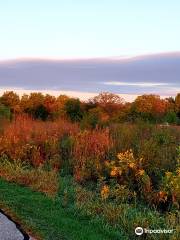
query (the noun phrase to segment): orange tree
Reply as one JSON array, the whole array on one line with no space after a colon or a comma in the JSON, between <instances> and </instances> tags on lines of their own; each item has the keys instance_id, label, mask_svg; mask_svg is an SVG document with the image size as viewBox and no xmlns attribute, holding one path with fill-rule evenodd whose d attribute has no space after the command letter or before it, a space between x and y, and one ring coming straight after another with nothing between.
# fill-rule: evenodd
<instances>
[{"instance_id":1,"label":"orange tree","mask_svg":"<svg viewBox=\"0 0 180 240\"><path fill-rule=\"evenodd\" d=\"M147 120L153 121L157 121L162 119L167 111L167 106L168 108L167 101L166 101L160 98L160 97L161 96L149 94L151 95L146 95L138 96L134 102L132 106L133 106L133 108L140 118Z\"/></svg>"},{"instance_id":2,"label":"orange tree","mask_svg":"<svg viewBox=\"0 0 180 240\"><path fill-rule=\"evenodd\" d=\"M12 91L7 91L1 96L0 101L1 103L6 106L9 107L12 113L16 113L20 111L20 99L18 95Z\"/></svg>"}]
</instances>

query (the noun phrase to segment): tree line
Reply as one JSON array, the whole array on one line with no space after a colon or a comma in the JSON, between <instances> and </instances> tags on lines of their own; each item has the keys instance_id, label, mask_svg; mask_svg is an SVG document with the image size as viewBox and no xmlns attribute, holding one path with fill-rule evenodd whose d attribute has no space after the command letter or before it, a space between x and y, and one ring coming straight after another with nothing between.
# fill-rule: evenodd
<instances>
[{"instance_id":1,"label":"tree line","mask_svg":"<svg viewBox=\"0 0 180 240\"><path fill-rule=\"evenodd\" d=\"M83 127L89 127L94 128L98 125L107 124L110 122L129 122L144 121L152 123L159 123L180 124L180 92L174 97L170 97L162 100L159 95L150 94L146 94L139 96L132 102L126 102L118 95L107 92L103 92L87 101L81 101L77 98L69 97L65 95L60 95L56 97L48 94L44 95L38 92L36 93L25 94L21 97L13 91L6 91L0 98L0 118L12 119L14 115L23 114L29 114L33 119L48 120L53 120L59 118L59 117L68 119L73 122L80 122Z\"/></svg>"}]
</instances>

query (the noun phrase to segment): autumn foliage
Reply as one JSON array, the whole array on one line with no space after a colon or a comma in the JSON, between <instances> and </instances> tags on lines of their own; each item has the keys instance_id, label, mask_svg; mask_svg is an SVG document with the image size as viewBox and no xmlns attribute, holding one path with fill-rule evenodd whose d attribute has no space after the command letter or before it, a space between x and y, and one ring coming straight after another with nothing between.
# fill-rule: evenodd
<instances>
[{"instance_id":1,"label":"autumn foliage","mask_svg":"<svg viewBox=\"0 0 180 240\"><path fill-rule=\"evenodd\" d=\"M13 122L6 127L3 134L0 138L0 154L3 154L7 156L12 160L19 160L30 163L34 166L38 166L50 160L53 161L54 158L58 156L59 153L58 144L59 139L65 134L69 134L74 135L78 130L77 125L62 120L54 122L44 122L36 120L36 121L31 118L27 116L17 116L13 121Z\"/></svg>"},{"instance_id":2,"label":"autumn foliage","mask_svg":"<svg viewBox=\"0 0 180 240\"><path fill-rule=\"evenodd\" d=\"M85 130L84 132L80 132L76 137L75 141L73 154L74 160L74 170L75 178L79 181L81 181L89 179L97 178L102 175L105 160L109 149L111 148L112 144L112 143L108 128L104 130Z\"/></svg>"},{"instance_id":3,"label":"autumn foliage","mask_svg":"<svg viewBox=\"0 0 180 240\"><path fill-rule=\"evenodd\" d=\"M180 122L179 94L174 98L161 99L160 96L151 94L147 95L147 94L137 97L134 102L130 103L125 102L119 95L107 92L103 92L85 102L64 95L60 95L57 97L46 94L38 93L25 94L21 97L11 91L9 92L5 92L0 98L0 108L7 107L11 112L12 116L25 113L35 119L46 120L54 120L59 118L59 117L70 120L73 122L82 122L83 125L95 128L98 125L107 124L111 122L135 122L141 120L156 123L161 123L166 122L175 124ZM6 114L0 112L0 117L4 115L6 118Z\"/></svg>"},{"instance_id":4,"label":"autumn foliage","mask_svg":"<svg viewBox=\"0 0 180 240\"><path fill-rule=\"evenodd\" d=\"M179 118L179 95L174 99L163 99L155 95L146 95L140 96L132 103L126 103L118 96L108 93L102 93L87 102L82 102L77 99L69 98L62 95L57 98L49 95L44 96L40 93L33 93L29 95L24 95L20 98L14 92L6 92L0 99L1 120L5 121L0 134L0 176L12 181L29 186L36 190L52 195L58 190L58 177L59 173L72 175L76 182L83 185L91 182L102 185L99 190L103 201L106 202L111 199L116 202L127 202L131 204L137 200L147 204L162 212L171 209L179 209L180 200L179 177L179 152L180 132L178 124ZM173 125L163 125L166 118Z\"/></svg>"}]
</instances>

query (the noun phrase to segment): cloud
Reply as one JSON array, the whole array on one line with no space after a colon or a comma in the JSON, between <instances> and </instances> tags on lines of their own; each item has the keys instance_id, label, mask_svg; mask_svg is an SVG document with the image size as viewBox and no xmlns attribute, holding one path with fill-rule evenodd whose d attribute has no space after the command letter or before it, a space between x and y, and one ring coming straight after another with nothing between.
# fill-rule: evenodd
<instances>
[{"instance_id":1,"label":"cloud","mask_svg":"<svg viewBox=\"0 0 180 240\"><path fill-rule=\"evenodd\" d=\"M142 87L146 87L144 88L149 87L163 86L167 86L170 84L168 83L160 83L144 82L133 82L135 83L121 82L111 81L109 82L103 82L103 84L107 85L122 86L131 86Z\"/></svg>"},{"instance_id":2,"label":"cloud","mask_svg":"<svg viewBox=\"0 0 180 240\"><path fill-rule=\"evenodd\" d=\"M180 53L173 53L169 54L165 54L149 55L131 58L102 58L96 59L62 60L34 59L24 59L5 61L0 61L0 87L5 89L12 88L16 89L18 88L31 91L35 90L39 91L43 90L52 91L63 91L87 93L98 93L104 91L113 92L119 94L138 95L152 93L154 94L174 96L179 92L180 86Z\"/></svg>"}]
</instances>

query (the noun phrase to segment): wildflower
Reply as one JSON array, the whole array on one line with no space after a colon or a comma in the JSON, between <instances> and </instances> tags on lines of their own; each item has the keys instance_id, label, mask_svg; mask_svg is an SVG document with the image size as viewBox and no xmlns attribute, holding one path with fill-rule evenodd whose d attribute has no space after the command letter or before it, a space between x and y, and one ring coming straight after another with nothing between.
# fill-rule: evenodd
<instances>
[{"instance_id":1,"label":"wildflower","mask_svg":"<svg viewBox=\"0 0 180 240\"><path fill-rule=\"evenodd\" d=\"M109 167L108 166L110 165L109 161L106 160L105 162L105 166Z\"/></svg>"},{"instance_id":2,"label":"wildflower","mask_svg":"<svg viewBox=\"0 0 180 240\"><path fill-rule=\"evenodd\" d=\"M118 172L118 171L117 167L115 167L111 170L110 174L112 177L117 176Z\"/></svg>"},{"instance_id":3,"label":"wildflower","mask_svg":"<svg viewBox=\"0 0 180 240\"><path fill-rule=\"evenodd\" d=\"M180 167L179 167L176 172L177 172L177 173L180 177Z\"/></svg>"},{"instance_id":4,"label":"wildflower","mask_svg":"<svg viewBox=\"0 0 180 240\"><path fill-rule=\"evenodd\" d=\"M165 201L163 202L167 201L167 196L166 192L162 191L160 191L159 194L159 201Z\"/></svg>"},{"instance_id":5,"label":"wildflower","mask_svg":"<svg viewBox=\"0 0 180 240\"><path fill-rule=\"evenodd\" d=\"M134 167L135 169L135 163L131 163L130 162L129 167L133 169Z\"/></svg>"},{"instance_id":6,"label":"wildflower","mask_svg":"<svg viewBox=\"0 0 180 240\"><path fill-rule=\"evenodd\" d=\"M139 170L138 174L141 176L143 176L145 172L142 168L141 170Z\"/></svg>"},{"instance_id":7,"label":"wildflower","mask_svg":"<svg viewBox=\"0 0 180 240\"><path fill-rule=\"evenodd\" d=\"M173 172L167 172L165 173L167 177L171 177L172 173Z\"/></svg>"},{"instance_id":8,"label":"wildflower","mask_svg":"<svg viewBox=\"0 0 180 240\"><path fill-rule=\"evenodd\" d=\"M112 170L110 174L112 177L117 176L117 171L113 170Z\"/></svg>"},{"instance_id":9,"label":"wildflower","mask_svg":"<svg viewBox=\"0 0 180 240\"><path fill-rule=\"evenodd\" d=\"M122 170L120 169L119 168L118 174L121 175L122 174Z\"/></svg>"},{"instance_id":10,"label":"wildflower","mask_svg":"<svg viewBox=\"0 0 180 240\"><path fill-rule=\"evenodd\" d=\"M101 190L101 197L104 201L105 200L109 197L109 193L110 191L108 186L106 185L104 185Z\"/></svg>"}]
</instances>

